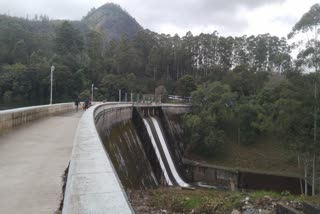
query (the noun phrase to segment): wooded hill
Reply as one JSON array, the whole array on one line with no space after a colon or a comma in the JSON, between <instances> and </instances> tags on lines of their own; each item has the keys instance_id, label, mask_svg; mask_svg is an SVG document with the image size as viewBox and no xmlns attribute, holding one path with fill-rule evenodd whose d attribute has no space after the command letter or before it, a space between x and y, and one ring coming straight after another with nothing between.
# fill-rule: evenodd
<instances>
[{"instance_id":1,"label":"wooded hill","mask_svg":"<svg viewBox=\"0 0 320 214\"><path fill-rule=\"evenodd\" d=\"M290 70L293 66L290 54L290 49L285 38L279 38L268 34L255 36L231 37L223 37L216 32L194 36L189 32L183 37L160 34L143 29L131 16L117 5L107 4L97 9L93 9L80 21L71 21L51 20L45 16L37 16L31 20L0 15L0 97L4 100L21 100L25 99L46 101L49 93L49 71L52 64L56 67L54 82L54 97L55 101L69 100L80 94L87 96L92 82L100 89L97 93L100 99L116 100L118 88L141 93L154 93L155 86L164 85L169 93L186 94L176 90L176 81L182 77L189 74L199 83L209 78L213 80L221 79L224 74L240 65L246 65L253 72L284 72Z\"/></svg>"}]
</instances>

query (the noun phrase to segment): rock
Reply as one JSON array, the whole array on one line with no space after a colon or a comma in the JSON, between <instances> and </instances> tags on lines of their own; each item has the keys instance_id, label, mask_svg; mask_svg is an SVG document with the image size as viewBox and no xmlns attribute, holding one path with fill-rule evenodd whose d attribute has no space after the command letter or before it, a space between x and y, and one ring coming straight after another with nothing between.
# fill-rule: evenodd
<instances>
[{"instance_id":1,"label":"rock","mask_svg":"<svg viewBox=\"0 0 320 214\"><path fill-rule=\"evenodd\" d=\"M242 207L242 211L243 210L253 209L253 206L251 205L246 205Z\"/></svg>"},{"instance_id":2,"label":"rock","mask_svg":"<svg viewBox=\"0 0 320 214\"><path fill-rule=\"evenodd\" d=\"M259 209L259 214L271 214L271 211L263 210L260 211Z\"/></svg>"},{"instance_id":3,"label":"rock","mask_svg":"<svg viewBox=\"0 0 320 214\"><path fill-rule=\"evenodd\" d=\"M255 208L251 208L246 210L242 213L245 214L258 214L259 213L258 210L254 209Z\"/></svg>"},{"instance_id":4,"label":"rock","mask_svg":"<svg viewBox=\"0 0 320 214\"><path fill-rule=\"evenodd\" d=\"M269 200L272 201L272 198L269 196L264 196L264 198Z\"/></svg>"},{"instance_id":5,"label":"rock","mask_svg":"<svg viewBox=\"0 0 320 214\"><path fill-rule=\"evenodd\" d=\"M234 209L231 213L232 214L240 214L240 211Z\"/></svg>"}]
</instances>

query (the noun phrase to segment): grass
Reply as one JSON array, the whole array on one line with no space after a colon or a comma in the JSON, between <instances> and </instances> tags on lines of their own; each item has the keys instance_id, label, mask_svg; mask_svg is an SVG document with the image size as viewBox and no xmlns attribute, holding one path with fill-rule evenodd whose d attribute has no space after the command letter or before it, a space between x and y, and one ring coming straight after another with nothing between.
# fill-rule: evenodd
<instances>
[{"instance_id":1,"label":"grass","mask_svg":"<svg viewBox=\"0 0 320 214\"><path fill-rule=\"evenodd\" d=\"M234 141L230 140L225 144L225 149L223 157L218 159L210 158L205 158L201 156L194 154L189 151L187 152L186 157L191 159L196 160L210 164L233 168L248 170L252 170L285 174L295 175L299 174L299 170L297 168L297 162L294 157L287 149L282 146L280 141L276 139L272 138L265 138L258 140L258 142L252 145L240 145Z\"/></svg>"},{"instance_id":2,"label":"grass","mask_svg":"<svg viewBox=\"0 0 320 214\"><path fill-rule=\"evenodd\" d=\"M319 195L317 196L309 197L311 196L307 197L305 197L304 196L303 201L305 201L316 206L320 207L320 197Z\"/></svg>"},{"instance_id":3,"label":"grass","mask_svg":"<svg viewBox=\"0 0 320 214\"><path fill-rule=\"evenodd\" d=\"M298 203L305 201L315 204L320 203L319 197L313 197L295 196L288 194L281 194L273 192L262 191L258 191L247 193L224 191L198 189L194 190L187 190L175 188L158 188L160 189L148 190L150 194L149 205L157 209L164 209L171 213L187 213L191 212L198 213L212 213L214 210L217 213L230 213L234 209L240 209L244 204L245 198L249 198L250 203L256 206L260 206L266 201L271 206L272 202L293 203L293 202Z\"/></svg>"},{"instance_id":4,"label":"grass","mask_svg":"<svg viewBox=\"0 0 320 214\"><path fill-rule=\"evenodd\" d=\"M229 196L229 193L225 192L212 191L200 190L187 190L171 188L158 188L160 189L151 190L151 196L150 205L157 208L166 209L173 212L181 212L179 213L189 212L193 210L198 210L196 211L207 213L206 210L213 208L223 200L224 198Z\"/></svg>"}]
</instances>

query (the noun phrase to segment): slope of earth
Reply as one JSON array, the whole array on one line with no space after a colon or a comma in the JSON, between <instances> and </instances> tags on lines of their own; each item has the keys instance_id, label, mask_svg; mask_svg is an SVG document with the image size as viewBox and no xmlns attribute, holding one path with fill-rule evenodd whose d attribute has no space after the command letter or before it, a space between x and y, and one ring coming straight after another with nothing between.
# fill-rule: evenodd
<instances>
[{"instance_id":1,"label":"slope of earth","mask_svg":"<svg viewBox=\"0 0 320 214\"><path fill-rule=\"evenodd\" d=\"M205 158L202 156L194 154L187 150L185 154L186 158L209 164L233 168L245 170L251 170L256 171L277 173L281 174L290 175L295 175L299 174L299 170L297 166L297 158L285 148L281 144L278 139L266 138L260 140L256 143L252 145L240 145L235 142L228 142L225 146L224 154L218 159Z\"/></svg>"}]
</instances>

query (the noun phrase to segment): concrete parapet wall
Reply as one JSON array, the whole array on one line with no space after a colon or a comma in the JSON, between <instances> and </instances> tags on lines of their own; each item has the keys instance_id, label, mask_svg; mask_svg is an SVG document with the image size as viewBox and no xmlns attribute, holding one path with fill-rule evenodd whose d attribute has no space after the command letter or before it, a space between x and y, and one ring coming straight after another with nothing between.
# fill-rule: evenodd
<instances>
[{"instance_id":1,"label":"concrete parapet wall","mask_svg":"<svg viewBox=\"0 0 320 214\"><path fill-rule=\"evenodd\" d=\"M64 113L71 111L75 108L73 103L64 103L60 104L47 105L39 106L35 106L15 109L0 111L0 134L4 132L14 128L15 127L35 120L49 116Z\"/></svg>"},{"instance_id":2,"label":"concrete parapet wall","mask_svg":"<svg viewBox=\"0 0 320 214\"><path fill-rule=\"evenodd\" d=\"M276 210L276 214L303 214L303 212L298 211L290 207L280 203L278 205L277 203Z\"/></svg>"},{"instance_id":3,"label":"concrete parapet wall","mask_svg":"<svg viewBox=\"0 0 320 214\"><path fill-rule=\"evenodd\" d=\"M185 159L183 159L184 165L187 172L188 179L191 181L201 181L211 185L220 185L224 186L233 190L237 189L238 185L238 179L239 173L238 171L226 168L219 167L215 167L189 160Z\"/></svg>"},{"instance_id":4,"label":"concrete parapet wall","mask_svg":"<svg viewBox=\"0 0 320 214\"><path fill-rule=\"evenodd\" d=\"M171 104L173 105L167 104L163 104L162 106L161 104L162 112L163 110L166 114L170 115L172 114L174 115L187 113L191 112L192 108L192 106L190 105L177 105Z\"/></svg>"},{"instance_id":5,"label":"concrete parapet wall","mask_svg":"<svg viewBox=\"0 0 320 214\"><path fill-rule=\"evenodd\" d=\"M216 185L222 185L228 188L232 189L255 190L263 190L280 192L284 191L288 191L292 194L297 195L301 194L300 189L299 177L281 175L279 174L272 174L265 172L252 171L248 171L241 169L236 169L216 166L209 164L202 163L186 159L183 159L183 161L187 174L189 180L195 182L201 181L209 184Z\"/></svg>"},{"instance_id":6,"label":"concrete parapet wall","mask_svg":"<svg viewBox=\"0 0 320 214\"><path fill-rule=\"evenodd\" d=\"M111 161L103 146L100 136L108 133L110 128L117 123L130 119L132 116L132 105L122 104L107 103L89 108L83 115L79 123L77 132L74 140L74 144L69 169L67 182L65 191L64 204L62 214L87 213L103 214L107 213L134 213L129 203L123 188Z\"/></svg>"},{"instance_id":7,"label":"concrete parapet wall","mask_svg":"<svg viewBox=\"0 0 320 214\"><path fill-rule=\"evenodd\" d=\"M309 214L319 214L320 212L320 207L315 205L312 205L306 202L304 202L303 205L303 209L304 213Z\"/></svg>"}]
</instances>

